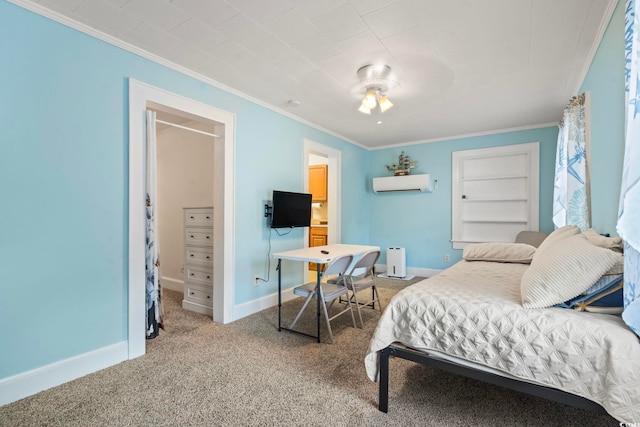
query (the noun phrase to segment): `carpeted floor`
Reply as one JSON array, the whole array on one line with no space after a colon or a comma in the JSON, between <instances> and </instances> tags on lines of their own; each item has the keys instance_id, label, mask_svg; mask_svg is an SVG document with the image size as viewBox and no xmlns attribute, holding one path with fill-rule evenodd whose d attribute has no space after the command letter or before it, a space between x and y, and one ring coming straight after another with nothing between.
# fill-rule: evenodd
<instances>
[{"instance_id":1,"label":"carpeted floor","mask_svg":"<svg viewBox=\"0 0 640 427\"><path fill-rule=\"evenodd\" d=\"M303 336L277 331L277 306L227 325L214 324L209 317L181 309L181 293L165 291L166 328L157 339L147 341L147 354L0 408L0 427L35 426L276 426L284 425L335 426L618 426L617 422L608 416L598 415L443 372L402 360L391 359L390 398L389 414L377 411L377 385L366 378L363 360L380 312L364 310L365 329L354 329L348 314L332 322L335 344L319 343ZM386 303L394 293L412 282L378 279L381 297ZM302 303L300 298L283 305L285 324L292 320ZM299 327L313 332L315 314L312 308Z\"/></svg>"}]
</instances>

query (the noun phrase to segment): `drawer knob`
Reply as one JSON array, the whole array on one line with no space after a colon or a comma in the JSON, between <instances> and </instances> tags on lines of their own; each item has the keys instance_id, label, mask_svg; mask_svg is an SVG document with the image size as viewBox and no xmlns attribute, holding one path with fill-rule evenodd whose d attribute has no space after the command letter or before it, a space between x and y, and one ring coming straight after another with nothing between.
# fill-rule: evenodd
<instances>
[{"instance_id":1,"label":"drawer knob","mask_svg":"<svg viewBox=\"0 0 640 427\"><path fill-rule=\"evenodd\" d=\"M207 279L210 279L210 277L211 276L207 275Z\"/></svg>"},{"instance_id":2,"label":"drawer knob","mask_svg":"<svg viewBox=\"0 0 640 427\"><path fill-rule=\"evenodd\" d=\"M207 221L209 219L211 218L208 216L206 216Z\"/></svg>"},{"instance_id":3,"label":"drawer knob","mask_svg":"<svg viewBox=\"0 0 640 427\"><path fill-rule=\"evenodd\" d=\"M194 219L194 216L190 216L190 219Z\"/></svg>"},{"instance_id":4,"label":"drawer knob","mask_svg":"<svg viewBox=\"0 0 640 427\"><path fill-rule=\"evenodd\" d=\"M194 295L194 292L190 292L190 295Z\"/></svg>"},{"instance_id":5,"label":"drawer knob","mask_svg":"<svg viewBox=\"0 0 640 427\"><path fill-rule=\"evenodd\" d=\"M194 257L194 255L192 254L190 254L190 257Z\"/></svg>"},{"instance_id":6,"label":"drawer knob","mask_svg":"<svg viewBox=\"0 0 640 427\"><path fill-rule=\"evenodd\" d=\"M206 256L206 259L210 259L210 256Z\"/></svg>"},{"instance_id":7,"label":"drawer knob","mask_svg":"<svg viewBox=\"0 0 640 427\"><path fill-rule=\"evenodd\" d=\"M210 299L211 298L208 294L207 297L207 299Z\"/></svg>"},{"instance_id":8,"label":"drawer knob","mask_svg":"<svg viewBox=\"0 0 640 427\"><path fill-rule=\"evenodd\" d=\"M206 239L210 239L210 236L206 236Z\"/></svg>"},{"instance_id":9,"label":"drawer knob","mask_svg":"<svg viewBox=\"0 0 640 427\"><path fill-rule=\"evenodd\" d=\"M193 276L196 274L192 273L189 275Z\"/></svg>"},{"instance_id":10,"label":"drawer knob","mask_svg":"<svg viewBox=\"0 0 640 427\"><path fill-rule=\"evenodd\" d=\"M191 235L190 238L194 238L194 235Z\"/></svg>"}]
</instances>

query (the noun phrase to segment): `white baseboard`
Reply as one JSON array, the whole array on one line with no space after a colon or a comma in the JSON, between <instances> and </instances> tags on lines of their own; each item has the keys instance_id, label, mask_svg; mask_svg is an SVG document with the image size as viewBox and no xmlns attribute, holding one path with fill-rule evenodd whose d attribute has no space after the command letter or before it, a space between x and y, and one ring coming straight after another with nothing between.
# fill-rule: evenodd
<instances>
[{"instance_id":1,"label":"white baseboard","mask_svg":"<svg viewBox=\"0 0 640 427\"><path fill-rule=\"evenodd\" d=\"M431 277L443 270L425 268L413 267L407 267L406 270L407 274L420 277ZM375 264L375 271L378 273L383 273L387 271L387 268L385 264Z\"/></svg>"},{"instance_id":2,"label":"white baseboard","mask_svg":"<svg viewBox=\"0 0 640 427\"><path fill-rule=\"evenodd\" d=\"M258 299L234 306L233 311L233 319L234 321L274 306L277 306L278 302L278 294L276 291L275 293L259 298ZM298 297L293 294L293 288L283 290L281 298L283 303Z\"/></svg>"},{"instance_id":3,"label":"white baseboard","mask_svg":"<svg viewBox=\"0 0 640 427\"><path fill-rule=\"evenodd\" d=\"M13 402L34 394L117 364L128 359L128 345L126 340L118 343L76 356L4 379L0 380L0 406Z\"/></svg>"},{"instance_id":4,"label":"white baseboard","mask_svg":"<svg viewBox=\"0 0 640 427\"><path fill-rule=\"evenodd\" d=\"M182 306L184 309L192 311L212 317L213 317L213 308L200 304L192 302L185 300L182 301Z\"/></svg>"},{"instance_id":5,"label":"white baseboard","mask_svg":"<svg viewBox=\"0 0 640 427\"><path fill-rule=\"evenodd\" d=\"M171 290L180 292L184 292L184 281L164 276L161 276L161 285L163 288Z\"/></svg>"}]
</instances>

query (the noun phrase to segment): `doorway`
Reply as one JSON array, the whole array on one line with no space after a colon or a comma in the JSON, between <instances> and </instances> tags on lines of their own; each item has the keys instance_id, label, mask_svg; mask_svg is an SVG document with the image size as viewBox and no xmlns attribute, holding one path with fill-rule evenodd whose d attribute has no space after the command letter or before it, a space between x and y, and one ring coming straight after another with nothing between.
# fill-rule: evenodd
<instances>
[{"instance_id":1,"label":"doorway","mask_svg":"<svg viewBox=\"0 0 640 427\"><path fill-rule=\"evenodd\" d=\"M326 240L327 244L341 243L341 211L340 207L341 155L341 151L315 142L307 139L304 139L304 186L305 192L310 192L309 170L309 166L316 164L322 164L326 165L327 174L327 196L324 206L317 205L316 219L324 221L326 228ZM311 229L305 227L305 247L309 245ZM306 265L307 276L313 273L315 281L315 271L309 272L308 265Z\"/></svg>"},{"instance_id":2,"label":"doorway","mask_svg":"<svg viewBox=\"0 0 640 427\"><path fill-rule=\"evenodd\" d=\"M213 214L214 244L214 279L213 294L214 298L213 321L220 323L227 323L233 320L232 313L234 273L234 205L233 201L234 169L235 118L233 114L219 110L206 104L133 80L129 79L129 221L128 236L129 240L128 287L128 358L131 359L145 354L145 235L144 190L145 129L144 118L147 107L212 125L216 127L216 133L223 136L214 145L214 183L214 206L218 207Z\"/></svg>"},{"instance_id":3,"label":"doorway","mask_svg":"<svg viewBox=\"0 0 640 427\"><path fill-rule=\"evenodd\" d=\"M154 110L156 114L156 193L155 208L157 229L156 242L160 253L159 276L164 301L165 291L176 291L183 295L181 303L181 308L212 316L213 288L213 269L214 255L212 251L213 240L193 241L188 240L187 230L210 231L213 220L212 212L214 195L213 188L215 174L214 167L214 149L217 139L224 137L215 133L223 131L221 124L213 124L195 120L179 115ZM163 313L163 323L169 326L166 305L162 303ZM191 219L194 215L204 220L205 224ZM201 218L197 213L205 210L207 215Z\"/></svg>"}]
</instances>

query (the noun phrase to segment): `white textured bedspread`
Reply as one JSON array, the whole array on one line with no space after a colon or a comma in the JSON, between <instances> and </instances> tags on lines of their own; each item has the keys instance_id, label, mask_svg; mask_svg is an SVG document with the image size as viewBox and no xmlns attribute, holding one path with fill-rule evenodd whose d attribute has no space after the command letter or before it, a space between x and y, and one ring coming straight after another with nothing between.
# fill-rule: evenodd
<instances>
[{"instance_id":1,"label":"white textured bedspread","mask_svg":"<svg viewBox=\"0 0 640 427\"><path fill-rule=\"evenodd\" d=\"M416 350L433 350L491 368L530 382L566 391L595 401L621 422L640 423L640 340L622 321L619 316L580 312L563 308L526 309L521 306L520 279L528 265L504 263L462 261L433 277L407 287L394 296L382 316L372 338L365 363L369 379L378 380L378 351L397 341Z\"/></svg>"}]
</instances>

